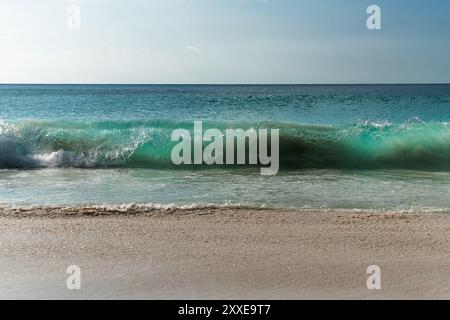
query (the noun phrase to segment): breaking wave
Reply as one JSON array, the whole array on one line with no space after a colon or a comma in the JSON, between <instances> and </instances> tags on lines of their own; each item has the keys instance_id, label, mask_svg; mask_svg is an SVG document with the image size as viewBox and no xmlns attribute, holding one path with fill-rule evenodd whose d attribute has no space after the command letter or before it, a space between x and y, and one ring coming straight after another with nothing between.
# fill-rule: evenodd
<instances>
[{"instance_id":1,"label":"breaking wave","mask_svg":"<svg viewBox=\"0 0 450 320\"><path fill-rule=\"evenodd\" d=\"M174 168L170 158L171 151L175 143L170 140L172 131L179 128L185 128L192 132L193 122L178 122L163 120L82 122L54 121L25 121L0 121L0 168L15 168L26 169L48 167L102 168L115 167ZM224 130L228 128L280 128L280 169L323 168L375 169L380 168L424 169L450 170L450 124L442 122L424 122L415 120L401 124L360 122L356 124L332 126L298 125L294 124L261 122L256 123L230 122L203 122L204 129L213 128Z\"/></svg>"}]
</instances>

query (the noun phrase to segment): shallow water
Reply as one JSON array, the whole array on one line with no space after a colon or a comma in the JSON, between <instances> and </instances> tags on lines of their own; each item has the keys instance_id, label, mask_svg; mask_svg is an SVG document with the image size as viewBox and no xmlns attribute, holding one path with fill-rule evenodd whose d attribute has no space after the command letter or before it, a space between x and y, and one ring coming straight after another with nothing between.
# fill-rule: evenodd
<instances>
[{"instance_id":1,"label":"shallow water","mask_svg":"<svg viewBox=\"0 0 450 320\"><path fill-rule=\"evenodd\" d=\"M324 208L434 211L450 209L450 173L398 170L355 171L339 170L307 170L283 172L273 177L262 177L257 170L250 169L229 171L213 170L192 171L176 170L132 169L84 169L53 168L34 170L0 170L0 203L19 205L44 205L61 204L66 205L99 204L146 203L156 204L195 205L215 204L220 205L238 205L266 207Z\"/></svg>"}]
</instances>

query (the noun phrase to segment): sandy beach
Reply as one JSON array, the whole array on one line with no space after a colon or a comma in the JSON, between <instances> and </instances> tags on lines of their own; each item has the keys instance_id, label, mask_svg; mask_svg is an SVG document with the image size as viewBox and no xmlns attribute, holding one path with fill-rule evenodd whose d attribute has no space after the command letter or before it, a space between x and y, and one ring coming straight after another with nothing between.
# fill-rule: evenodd
<instances>
[{"instance_id":1,"label":"sandy beach","mask_svg":"<svg viewBox=\"0 0 450 320\"><path fill-rule=\"evenodd\" d=\"M137 207L125 211L101 208L71 208L45 207L19 210L4 207L0 211L0 298L9 299L114 299L371 299L450 298L450 216L446 214L372 213L220 208L180 210L144 210ZM81 290L70 291L66 287L66 267L77 264L81 269ZM367 290L367 267L374 264L381 267L382 290Z\"/></svg>"}]
</instances>

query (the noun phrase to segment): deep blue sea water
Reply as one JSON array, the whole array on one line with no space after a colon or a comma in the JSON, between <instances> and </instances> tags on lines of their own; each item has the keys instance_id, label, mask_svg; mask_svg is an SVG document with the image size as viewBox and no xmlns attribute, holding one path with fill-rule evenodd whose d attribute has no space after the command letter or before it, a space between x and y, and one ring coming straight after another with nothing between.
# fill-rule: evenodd
<instances>
[{"instance_id":1,"label":"deep blue sea water","mask_svg":"<svg viewBox=\"0 0 450 320\"><path fill-rule=\"evenodd\" d=\"M198 204L237 204L241 205L310 208L450 210L450 85L240 85L220 86L198 85L0 85L0 203L16 205L41 204L103 204L142 203L187 205ZM170 152L174 144L170 140L170 134L176 127L192 130L193 120L203 120L205 128L280 128L280 173L273 177L260 176L258 167L218 167L200 166L176 167L170 162Z\"/></svg>"}]
</instances>

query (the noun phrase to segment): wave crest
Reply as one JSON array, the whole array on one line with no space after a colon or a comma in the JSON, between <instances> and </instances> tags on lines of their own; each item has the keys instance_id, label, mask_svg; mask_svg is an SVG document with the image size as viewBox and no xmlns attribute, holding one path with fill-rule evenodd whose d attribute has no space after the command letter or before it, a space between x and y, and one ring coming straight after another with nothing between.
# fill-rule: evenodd
<instances>
[{"instance_id":1,"label":"wave crest","mask_svg":"<svg viewBox=\"0 0 450 320\"><path fill-rule=\"evenodd\" d=\"M178 128L192 129L193 124L189 122L174 122L162 120L143 120L139 121L72 122L54 121L20 121L12 122L0 121L0 168L78 167L84 168L115 167L174 168L169 157L174 144L170 139L171 132ZM448 123L438 122L426 123L416 119L402 124L361 122L353 125L327 126L302 125L265 122L257 123L217 122L204 123L204 128L217 128L223 130L227 128L280 128L280 168L344 168L371 169L382 168L431 169L450 170L450 127Z\"/></svg>"}]
</instances>

